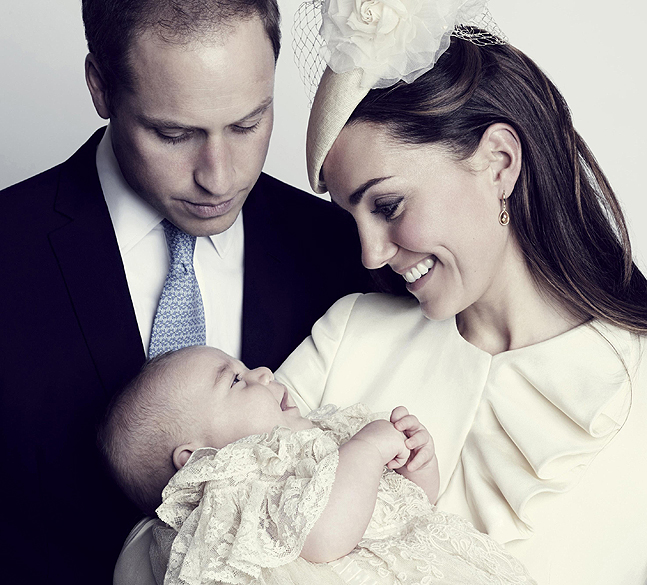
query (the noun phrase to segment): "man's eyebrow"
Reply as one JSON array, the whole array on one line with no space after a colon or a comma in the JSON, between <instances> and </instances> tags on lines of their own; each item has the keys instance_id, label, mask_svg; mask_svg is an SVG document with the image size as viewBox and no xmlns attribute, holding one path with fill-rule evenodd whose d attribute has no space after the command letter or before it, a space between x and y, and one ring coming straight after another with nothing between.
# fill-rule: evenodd
<instances>
[{"instance_id":1,"label":"man's eyebrow","mask_svg":"<svg viewBox=\"0 0 647 585\"><path fill-rule=\"evenodd\" d=\"M157 118L149 117L143 114L138 114L137 117L138 121L144 125L152 128L167 129L172 129L188 131L195 131L201 129L197 127L183 124L173 120L161 118ZM265 100L256 108L251 112L238 120L232 123L234 126L245 122L263 113L270 107L273 101L273 97L270 97Z\"/></svg>"},{"instance_id":2,"label":"man's eyebrow","mask_svg":"<svg viewBox=\"0 0 647 585\"><path fill-rule=\"evenodd\" d=\"M141 114L137 114L138 121L143 124L152 128L169 129L196 130L198 129L194 127L182 124L172 120L159 118L152 118Z\"/></svg>"},{"instance_id":3,"label":"man's eyebrow","mask_svg":"<svg viewBox=\"0 0 647 585\"><path fill-rule=\"evenodd\" d=\"M261 103L258 107L248 114L234 123L235 124L239 124L257 116L261 114L267 110L273 102L273 97L269 97Z\"/></svg>"},{"instance_id":4,"label":"man's eyebrow","mask_svg":"<svg viewBox=\"0 0 647 585\"><path fill-rule=\"evenodd\" d=\"M383 181L391 178L391 176L381 177L372 179L366 182L353 192L349 197L349 202L351 206L355 206L360 203L364 194L367 190Z\"/></svg>"}]
</instances>

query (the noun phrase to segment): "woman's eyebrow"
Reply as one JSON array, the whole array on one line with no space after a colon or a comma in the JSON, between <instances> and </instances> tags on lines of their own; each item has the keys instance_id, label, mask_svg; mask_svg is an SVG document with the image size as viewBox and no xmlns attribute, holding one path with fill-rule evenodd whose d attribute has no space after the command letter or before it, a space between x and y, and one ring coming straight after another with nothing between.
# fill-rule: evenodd
<instances>
[{"instance_id":1,"label":"woman's eyebrow","mask_svg":"<svg viewBox=\"0 0 647 585\"><path fill-rule=\"evenodd\" d=\"M351 206L355 206L360 203L365 192L369 189L375 185L380 183L385 180L393 177L389 176L384 176L386 177L375 178L368 181L363 184L357 189L349 196L349 202Z\"/></svg>"}]
</instances>

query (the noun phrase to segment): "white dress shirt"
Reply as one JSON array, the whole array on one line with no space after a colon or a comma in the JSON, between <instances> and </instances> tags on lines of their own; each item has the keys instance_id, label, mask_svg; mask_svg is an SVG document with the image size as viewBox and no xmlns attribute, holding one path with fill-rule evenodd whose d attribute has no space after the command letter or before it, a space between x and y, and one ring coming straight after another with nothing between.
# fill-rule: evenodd
<instances>
[{"instance_id":1,"label":"white dress shirt","mask_svg":"<svg viewBox=\"0 0 647 585\"><path fill-rule=\"evenodd\" d=\"M108 127L97 149L96 161L99 178L118 243L143 345L147 355L154 317L169 267L169 255L164 232L161 222L164 218L151 206L137 195L124 179L113 151ZM241 353L242 322L244 238L242 211L231 227L221 234L197 238L194 256L194 266L204 305L207 344L221 349L234 357L239 358Z\"/></svg>"}]
</instances>

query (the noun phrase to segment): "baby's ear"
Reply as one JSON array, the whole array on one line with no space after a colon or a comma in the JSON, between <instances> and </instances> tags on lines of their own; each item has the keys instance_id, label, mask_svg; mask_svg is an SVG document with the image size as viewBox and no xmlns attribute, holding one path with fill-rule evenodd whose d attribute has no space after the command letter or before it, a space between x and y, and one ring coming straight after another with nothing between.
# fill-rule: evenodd
<instances>
[{"instance_id":1,"label":"baby's ear","mask_svg":"<svg viewBox=\"0 0 647 585\"><path fill-rule=\"evenodd\" d=\"M173 452L173 463L176 469L176 470L180 470L186 463L192 454L196 447L192 444L185 444L175 448Z\"/></svg>"}]
</instances>

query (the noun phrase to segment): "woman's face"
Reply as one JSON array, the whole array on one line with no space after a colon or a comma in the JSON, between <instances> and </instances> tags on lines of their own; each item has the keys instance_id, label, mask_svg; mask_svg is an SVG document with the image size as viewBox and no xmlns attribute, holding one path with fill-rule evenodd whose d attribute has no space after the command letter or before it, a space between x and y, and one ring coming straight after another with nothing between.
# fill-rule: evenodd
<instances>
[{"instance_id":1,"label":"woman's face","mask_svg":"<svg viewBox=\"0 0 647 585\"><path fill-rule=\"evenodd\" d=\"M506 279L505 259L511 251L510 228L498 224L502 186L496 170L502 166L501 154L482 144L468 161L457 162L442 147L435 145L407 145L394 141L379 126L361 123L344 128L325 160L323 173L333 201L352 214L357 224L362 247L362 261L367 268L374 269L387 264L407 281L407 287L419 300L424 314L431 319L447 319L479 301L495 298Z\"/></svg>"}]
</instances>

